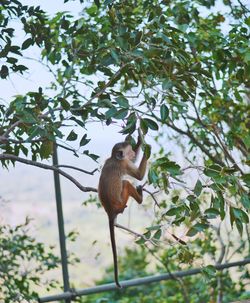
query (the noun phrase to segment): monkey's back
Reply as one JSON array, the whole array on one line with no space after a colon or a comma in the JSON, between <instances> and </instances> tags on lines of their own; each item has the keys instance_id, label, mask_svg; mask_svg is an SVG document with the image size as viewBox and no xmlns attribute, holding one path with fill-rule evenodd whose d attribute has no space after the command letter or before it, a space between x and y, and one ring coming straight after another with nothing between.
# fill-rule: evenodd
<instances>
[{"instance_id":1,"label":"monkey's back","mask_svg":"<svg viewBox=\"0 0 250 303\"><path fill-rule=\"evenodd\" d=\"M102 170L101 175L99 180L98 191L99 198L106 211L109 215L116 215L116 208L119 209L122 202L121 194L122 192L122 179L125 172L124 166L122 161L116 160L109 158L105 163Z\"/></svg>"}]
</instances>

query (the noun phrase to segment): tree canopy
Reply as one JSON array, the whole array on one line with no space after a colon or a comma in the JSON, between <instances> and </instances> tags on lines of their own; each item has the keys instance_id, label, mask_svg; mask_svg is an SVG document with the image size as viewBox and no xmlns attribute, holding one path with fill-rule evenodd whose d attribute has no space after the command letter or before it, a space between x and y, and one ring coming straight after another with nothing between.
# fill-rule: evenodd
<instances>
[{"instance_id":1,"label":"tree canopy","mask_svg":"<svg viewBox=\"0 0 250 303\"><path fill-rule=\"evenodd\" d=\"M151 242L161 244L167 239L166 226L183 227L186 231L184 240L195 238L206 254L206 241L217 241L221 246L207 247L215 263L229 260L229 251L235 249L240 245L243 256L249 255L250 159L250 103L249 99L250 71L249 31L250 19L249 8L241 1L190 0L182 1L155 0L119 1L110 0L80 1L82 8L80 16L74 16L71 12L61 11L51 16L40 8L23 4L16 0L3 0L0 5L0 58L1 62L0 73L1 81L7 81L15 74L24 74L31 72L22 59L28 50L34 48L40 53L37 60L47 67L53 79L49 88L43 87L38 83L36 91L29 91L24 95L17 95L7 102L0 101L0 159L3 167L7 168L11 163L20 162L58 171L77 185L82 191L95 192L96 188L80 185L61 169L41 163L40 160L51 158L54 144L60 139L60 148L69 149L77 156L84 155L98 162L98 154L88 149L89 137L86 127L93 121L111 128L115 125L122 134L135 137L138 127L142 130L146 143L148 136L152 136L159 147L158 153L152 155L145 189L157 206L155 220L138 242L141 246ZM179 243L174 262L190 264L203 256ZM221 234L223 228L227 231L236 228L240 236L236 247L229 237L223 240ZM26 39L18 42L13 21L19 21ZM186 160L181 162L167 146L171 140ZM75 125L86 130L80 138ZM74 140L79 146L78 150L68 147ZM67 136L63 129L67 125L72 128ZM148 147L144 144L144 149L150 154Z\"/></svg>"}]
</instances>

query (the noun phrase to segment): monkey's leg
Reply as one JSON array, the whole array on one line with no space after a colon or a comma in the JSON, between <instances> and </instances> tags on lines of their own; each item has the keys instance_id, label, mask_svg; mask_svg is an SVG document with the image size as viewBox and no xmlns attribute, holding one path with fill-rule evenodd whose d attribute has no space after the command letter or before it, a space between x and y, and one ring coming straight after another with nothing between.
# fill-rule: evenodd
<instances>
[{"instance_id":1,"label":"monkey's leg","mask_svg":"<svg viewBox=\"0 0 250 303\"><path fill-rule=\"evenodd\" d=\"M137 190L129 181L125 180L124 179L123 184L122 194L121 194L124 205L125 208L129 197L131 196L132 197L140 204L142 203L142 191L140 187L139 186Z\"/></svg>"}]
</instances>

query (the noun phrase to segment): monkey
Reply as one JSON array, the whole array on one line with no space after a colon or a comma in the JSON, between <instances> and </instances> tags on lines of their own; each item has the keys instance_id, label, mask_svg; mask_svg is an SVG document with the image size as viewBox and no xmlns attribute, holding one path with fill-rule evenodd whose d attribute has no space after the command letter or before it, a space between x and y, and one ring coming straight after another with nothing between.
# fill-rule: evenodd
<instances>
[{"instance_id":1,"label":"monkey","mask_svg":"<svg viewBox=\"0 0 250 303\"><path fill-rule=\"evenodd\" d=\"M108 216L111 243L113 255L114 271L114 278L117 287L121 288L118 278L117 254L115 238L115 226L117 215L123 212L127 205L128 198L131 196L136 200L138 204L141 204L143 196L142 191L142 186L134 187L128 180L124 180L124 176L127 175L131 176L141 181L145 175L147 163L147 155L144 153L138 168L134 163L134 161L138 153L139 148L141 144L140 135L138 138L138 142L133 151L131 144L127 141L121 142L114 145L111 153L111 157L107 159L102 169L99 181L98 190L99 198Z\"/></svg>"}]
</instances>

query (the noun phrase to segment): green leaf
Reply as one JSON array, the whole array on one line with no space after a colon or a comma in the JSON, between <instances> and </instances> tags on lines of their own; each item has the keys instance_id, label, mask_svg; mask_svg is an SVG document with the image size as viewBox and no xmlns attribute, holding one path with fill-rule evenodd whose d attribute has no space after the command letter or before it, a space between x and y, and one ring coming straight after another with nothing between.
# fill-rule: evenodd
<instances>
[{"instance_id":1,"label":"green leaf","mask_svg":"<svg viewBox=\"0 0 250 303\"><path fill-rule=\"evenodd\" d=\"M200 180L197 180L194 190L194 194L198 197L201 193L203 188L202 184Z\"/></svg>"},{"instance_id":2,"label":"green leaf","mask_svg":"<svg viewBox=\"0 0 250 303\"><path fill-rule=\"evenodd\" d=\"M40 149L40 154L42 159L47 159L52 155L53 149L53 142L47 141L43 141L45 142L42 142Z\"/></svg>"},{"instance_id":3,"label":"green leaf","mask_svg":"<svg viewBox=\"0 0 250 303\"><path fill-rule=\"evenodd\" d=\"M115 99L118 104L122 107L126 109L130 108L129 107L129 103L128 99L127 99L123 96L119 96L119 97Z\"/></svg>"},{"instance_id":4,"label":"green leaf","mask_svg":"<svg viewBox=\"0 0 250 303\"><path fill-rule=\"evenodd\" d=\"M162 84L162 88L163 90L167 90L173 87L173 82L170 80L164 80Z\"/></svg>"},{"instance_id":5,"label":"green leaf","mask_svg":"<svg viewBox=\"0 0 250 303\"><path fill-rule=\"evenodd\" d=\"M33 39L32 38L28 38L28 39L24 41L21 48L23 49L21 50L25 50L26 49L33 44Z\"/></svg>"},{"instance_id":6,"label":"green leaf","mask_svg":"<svg viewBox=\"0 0 250 303\"><path fill-rule=\"evenodd\" d=\"M197 223L192 227L191 227L187 233L187 236L191 237L195 235L199 232L201 232L208 228L210 226L207 224L201 223Z\"/></svg>"},{"instance_id":7,"label":"green leaf","mask_svg":"<svg viewBox=\"0 0 250 303\"><path fill-rule=\"evenodd\" d=\"M151 226L146 228L146 229L151 231L154 230L159 230L161 227L161 225L154 225L156 226Z\"/></svg>"},{"instance_id":8,"label":"green leaf","mask_svg":"<svg viewBox=\"0 0 250 303\"><path fill-rule=\"evenodd\" d=\"M83 153L83 154L88 156L89 157L93 160L95 161L100 157L97 155L89 153L89 150L85 150Z\"/></svg>"},{"instance_id":9,"label":"green leaf","mask_svg":"<svg viewBox=\"0 0 250 303\"><path fill-rule=\"evenodd\" d=\"M68 111L69 110L71 106L69 102L64 98L59 97L58 100L61 104L62 108L66 111Z\"/></svg>"},{"instance_id":10,"label":"green leaf","mask_svg":"<svg viewBox=\"0 0 250 303\"><path fill-rule=\"evenodd\" d=\"M173 207L168 210L165 214L167 216L173 216L178 215L181 211L182 213L183 207L181 206L177 207Z\"/></svg>"},{"instance_id":11,"label":"green leaf","mask_svg":"<svg viewBox=\"0 0 250 303\"><path fill-rule=\"evenodd\" d=\"M147 159L149 159L151 155L151 146L149 144L145 144L143 147L143 149Z\"/></svg>"},{"instance_id":12,"label":"green leaf","mask_svg":"<svg viewBox=\"0 0 250 303\"><path fill-rule=\"evenodd\" d=\"M210 166L206 168L205 167L204 174L210 177L216 177L220 176L221 168L219 165L212 165Z\"/></svg>"},{"instance_id":13,"label":"green leaf","mask_svg":"<svg viewBox=\"0 0 250 303\"><path fill-rule=\"evenodd\" d=\"M135 45L138 45L141 41L142 35L143 35L142 31L138 31L140 32L137 32L135 39Z\"/></svg>"},{"instance_id":14,"label":"green leaf","mask_svg":"<svg viewBox=\"0 0 250 303\"><path fill-rule=\"evenodd\" d=\"M66 140L71 141L75 141L76 140L78 136L74 131L73 129L68 136Z\"/></svg>"},{"instance_id":15,"label":"green leaf","mask_svg":"<svg viewBox=\"0 0 250 303\"><path fill-rule=\"evenodd\" d=\"M125 119L128 114L128 110L126 109L121 109L119 110L118 110L114 116L114 118L119 119L123 119L121 120Z\"/></svg>"},{"instance_id":16,"label":"green leaf","mask_svg":"<svg viewBox=\"0 0 250 303\"><path fill-rule=\"evenodd\" d=\"M153 238L159 240L162 234L162 232L160 228L159 230L157 230L153 236Z\"/></svg>"},{"instance_id":17,"label":"green leaf","mask_svg":"<svg viewBox=\"0 0 250 303\"><path fill-rule=\"evenodd\" d=\"M191 237L195 236L198 232L198 230L197 230L193 227L191 227L188 231L186 235L186 236Z\"/></svg>"},{"instance_id":18,"label":"green leaf","mask_svg":"<svg viewBox=\"0 0 250 303\"><path fill-rule=\"evenodd\" d=\"M6 65L2 65L0 72L0 75L2 79L6 79L9 74L9 70L7 66Z\"/></svg>"},{"instance_id":19,"label":"green leaf","mask_svg":"<svg viewBox=\"0 0 250 303\"><path fill-rule=\"evenodd\" d=\"M83 146L88 144L91 140L89 139L87 139L87 134L83 135L83 136L80 142L80 146Z\"/></svg>"},{"instance_id":20,"label":"green leaf","mask_svg":"<svg viewBox=\"0 0 250 303\"><path fill-rule=\"evenodd\" d=\"M243 180L248 187L250 187L250 174L244 174L242 177Z\"/></svg>"},{"instance_id":21,"label":"green leaf","mask_svg":"<svg viewBox=\"0 0 250 303\"><path fill-rule=\"evenodd\" d=\"M238 219L242 222L247 223L249 223L249 218L247 214L242 210L238 208L232 207L231 206L232 213L233 211L234 218Z\"/></svg>"},{"instance_id":22,"label":"green leaf","mask_svg":"<svg viewBox=\"0 0 250 303\"><path fill-rule=\"evenodd\" d=\"M95 3L98 8L100 8L100 1L98 0L94 0Z\"/></svg>"},{"instance_id":23,"label":"green leaf","mask_svg":"<svg viewBox=\"0 0 250 303\"><path fill-rule=\"evenodd\" d=\"M162 104L160 108L160 113L162 122L164 123L167 119L169 115L169 110L165 104Z\"/></svg>"},{"instance_id":24,"label":"green leaf","mask_svg":"<svg viewBox=\"0 0 250 303\"><path fill-rule=\"evenodd\" d=\"M150 168L148 172L148 176L149 184L153 184L156 185L158 181L158 176L154 169L152 168Z\"/></svg>"},{"instance_id":25,"label":"green leaf","mask_svg":"<svg viewBox=\"0 0 250 303\"><path fill-rule=\"evenodd\" d=\"M241 198L241 202L245 209L250 210L250 199L249 194L248 196L245 192L244 194L242 194Z\"/></svg>"},{"instance_id":26,"label":"green leaf","mask_svg":"<svg viewBox=\"0 0 250 303\"><path fill-rule=\"evenodd\" d=\"M149 128L156 131L157 129L158 131L158 126L156 122L152 120L147 118L142 118L144 119L140 119L144 121Z\"/></svg>"},{"instance_id":27,"label":"green leaf","mask_svg":"<svg viewBox=\"0 0 250 303\"><path fill-rule=\"evenodd\" d=\"M240 235L242 235L243 231L243 225L240 219L237 219L235 220L236 226Z\"/></svg>"},{"instance_id":28,"label":"green leaf","mask_svg":"<svg viewBox=\"0 0 250 303\"><path fill-rule=\"evenodd\" d=\"M213 219L217 217L218 216L220 216L220 211L218 209L214 208L210 208L206 210L205 210L204 214L209 218L207 219Z\"/></svg>"},{"instance_id":29,"label":"green leaf","mask_svg":"<svg viewBox=\"0 0 250 303\"><path fill-rule=\"evenodd\" d=\"M148 126L146 122L145 123L144 119L140 119L140 128L142 131L144 135L146 135L148 131Z\"/></svg>"},{"instance_id":30,"label":"green leaf","mask_svg":"<svg viewBox=\"0 0 250 303\"><path fill-rule=\"evenodd\" d=\"M106 119L113 118L117 112L117 109L114 107L113 107L109 109L105 114Z\"/></svg>"},{"instance_id":31,"label":"green leaf","mask_svg":"<svg viewBox=\"0 0 250 303\"><path fill-rule=\"evenodd\" d=\"M212 279L211 278L216 276L216 268L214 266L210 265L207 266L202 269L203 275L204 273L206 277L207 275L207 279L208 278Z\"/></svg>"}]
</instances>

